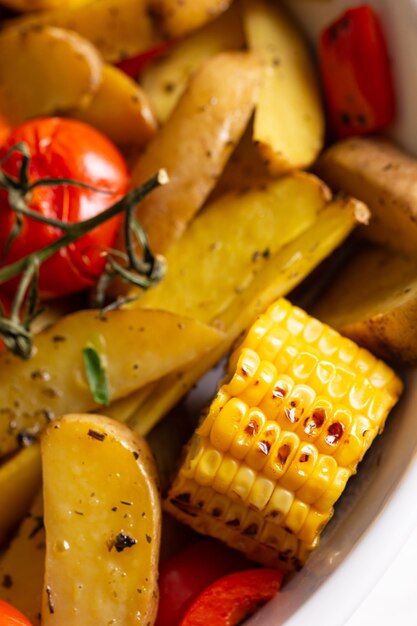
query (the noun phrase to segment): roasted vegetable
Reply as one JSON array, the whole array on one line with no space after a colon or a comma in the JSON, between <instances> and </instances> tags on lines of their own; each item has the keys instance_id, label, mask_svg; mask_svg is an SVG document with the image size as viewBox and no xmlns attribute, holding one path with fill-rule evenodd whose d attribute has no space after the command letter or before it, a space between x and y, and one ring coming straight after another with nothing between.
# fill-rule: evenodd
<instances>
[{"instance_id":1,"label":"roasted vegetable","mask_svg":"<svg viewBox=\"0 0 417 626\"><path fill-rule=\"evenodd\" d=\"M417 160L386 140L373 137L369 138L353 138L337 143L324 152L315 167L320 176L334 188L343 190L365 202L371 210L372 218L369 226L360 232L363 236L386 246L403 254L407 253L416 258L417 242L417 196L416 191L417 169Z\"/></svg>"},{"instance_id":2,"label":"roasted vegetable","mask_svg":"<svg viewBox=\"0 0 417 626\"><path fill-rule=\"evenodd\" d=\"M333 282L320 296L314 308L314 313L345 335L367 348L380 357L403 363L417 364L417 336L415 331L417 324L417 261L394 253L386 249L368 245L354 256L349 263L342 268Z\"/></svg>"},{"instance_id":3,"label":"roasted vegetable","mask_svg":"<svg viewBox=\"0 0 417 626\"><path fill-rule=\"evenodd\" d=\"M261 89L255 115L253 138L263 158L273 174L297 168L307 167L313 163L322 147L324 135L324 114L320 96L319 84L310 51L304 37L277 2L269 2L265 0L244 0L244 24L249 48L259 54L265 66L265 81Z\"/></svg>"},{"instance_id":4,"label":"roasted vegetable","mask_svg":"<svg viewBox=\"0 0 417 626\"><path fill-rule=\"evenodd\" d=\"M21 611L30 621L35 626L40 626L40 615L45 559L45 536L43 520L43 499L41 491L36 498L30 510L29 514L24 517L16 534L0 558L0 578L2 582L0 593L1 599L11 604Z\"/></svg>"},{"instance_id":5,"label":"roasted vegetable","mask_svg":"<svg viewBox=\"0 0 417 626\"><path fill-rule=\"evenodd\" d=\"M153 249L158 252L164 252L180 237L189 222L202 205L218 179L233 148L243 133L254 107L261 78L261 67L256 58L248 53L224 53L215 56L202 65L194 76L170 118L146 149L133 171L133 184L138 185L163 166L168 172L171 184L158 189L139 205L137 214L149 237Z\"/></svg>"},{"instance_id":6,"label":"roasted vegetable","mask_svg":"<svg viewBox=\"0 0 417 626\"><path fill-rule=\"evenodd\" d=\"M38 12L10 22L11 25L16 24L27 26L34 26L36 30L41 26L53 26L76 32L93 43L105 61L112 63L117 62L149 49L161 41L161 36L154 24L154 20L150 15L148 3L143 0L89 0L88 2L78 1L69 6L61 0L56 0L56 6L53 10Z\"/></svg>"},{"instance_id":7,"label":"roasted vegetable","mask_svg":"<svg viewBox=\"0 0 417 626\"><path fill-rule=\"evenodd\" d=\"M171 38L180 37L202 26L207 22L212 20L228 8L233 0L198 0L198 3L194 0L166 0L149 0L148 4L150 13L157 20L158 24L166 37Z\"/></svg>"},{"instance_id":8,"label":"roasted vegetable","mask_svg":"<svg viewBox=\"0 0 417 626\"><path fill-rule=\"evenodd\" d=\"M233 343L254 320L257 315L277 298L288 293L296 286L324 259L340 245L358 223L364 223L370 216L365 206L353 200L335 200L322 210L313 225L271 257L247 288L237 293L226 309L217 318L217 325L225 331L225 339L191 367L182 368L175 375L167 376L159 381L143 403L139 405L129 421L130 425L144 435L192 388L196 381L220 360L227 352Z\"/></svg>"},{"instance_id":9,"label":"roasted vegetable","mask_svg":"<svg viewBox=\"0 0 417 626\"><path fill-rule=\"evenodd\" d=\"M155 469L150 452L144 440L126 427L110 419L92 415L68 415L52 424L42 437L42 458L44 485L44 517L46 536L46 565L42 603L42 625L91 626L101 624L153 623L156 615L158 592L157 580L161 522L159 496L155 479Z\"/></svg>"},{"instance_id":10,"label":"roasted vegetable","mask_svg":"<svg viewBox=\"0 0 417 626\"><path fill-rule=\"evenodd\" d=\"M132 147L140 150L145 146L157 130L156 120L147 98L142 89L130 78L125 73L110 65L104 63L102 71L102 81L88 106L69 110L68 115L90 124L102 132L115 143L124 148Z\"/></svg>"},{"instance_id":11,"label":"roasted vegetable","mask_svg":"<svg viewBox=\"0 0 417 626\"><path fill-rule=\"evenodd\" d=\"M397 401L402 389L402 383L388 366L282 298L276 302L253 324L229 361L228 375L191 442L184 460L165 501L166 510L198 531L221 539L231 546L243 551L250 558L270 566L298 569L318 543L321 531L332 515L334 504L342 492L350 476L378 433L382 431L388 413Z\"/></svg>"},{"instance_id":12,"label":"roasted vegetable","mask_svg":"<svg viewBox=\"0 0 417 626\"><path fill-rule=\"evenodd\" d=\"M16 526L29 509L36 491L40 487L41 481L41 466L39 454L37 448L31 446L24 449L18 454L0 466L0 547L2 547L9 534Z\"/></svg>"},{"instance_id":13,"label":"roasted vegetable","mask_svg":"<svg viewBox=\"0 0 417 626\"><path fill-rule=\"evenodd\" d=\"M20 437L37 437L44 426L53 418L71 410L88 411L117 398L122 397L188 362L201 358L202 354L216 345L222 337L221 333L199 322L165 312L138 309L129 311L114 311L102 316L95 311L82 311L63 318L55 325L35 337L33 356L27 362L5 353L0 355L1 383L0 455L4 454L18 447Z\"/></svg>"},{"instance_id":14,"label":"roasted vegetable","mask_svg":"<svg viewBox=\"0 0 417 626\"><path fill-rule=\"evenodd\" d=\"M214 55L226 50L238 50L242 48L244 43L244 37L239 8L232 4L232 7L217 19L186 38L180 40L170 47L166 53L148 66L140 76L140 82L149 98L159 121L163 123L167 120L185 89L190 78L202 62Z\"/></svg>"},{"instance_id":15,"label":"roasted vegetable","mask_svg":"<svg viewBox=\"0 0 417 626\"><path fill-rule=\"evenodd\" d=\"M101 77L101 61L98 53L91 44L75 34L58 28L43 27L20 26L8 29L0 33L0 53L2 60L0 67L0 112L10 125L15 125L32 117L45 115L87 104L100 85Z\"/></svg>"}]
</instances>

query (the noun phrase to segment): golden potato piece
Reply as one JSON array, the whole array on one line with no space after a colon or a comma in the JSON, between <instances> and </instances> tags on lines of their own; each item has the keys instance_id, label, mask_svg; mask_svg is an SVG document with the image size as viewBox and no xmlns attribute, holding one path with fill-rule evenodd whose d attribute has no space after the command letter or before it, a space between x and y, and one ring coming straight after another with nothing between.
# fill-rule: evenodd
<instances>
[{"instance_id":1,"label":"golden potato piece","mask_svg":"<svg viewBox=\"0 0 417 626\"><path fill-rule=\"evenodd\" d=\"M133 147L141 150L156 132L157 124L146 95L138 85L122 71L110 65L104 64L102 71L102 81L88 106L70 110L68 115L93 126L110 138L113 142L123 148Z\"/></svg>"},{"instance_id":2,"label":"golden potato piece","mask_svg":"<svg viewBox=\"0 0 417 626\"><path fill-rule=\"evenodd\" d=\"M320 298L313 312L344 334L382 358L415 365L417 361L417 261L409 259L382 248L368 246L354 257L337 275L337 279Z\"/></svg>"},{"instance_id":3,"label":"golden potato piece","mask_svg":"<svg viewBox=\"0 0 417 626\"><path fill-rule=\"evenodd\" d=\"M15 527L30 508L34 494L41 484L41 467L39 454L36 446L29 446L7 461L0 466L0 547L4 545L10 531Z\"/></svg>"},{"instance_id":4,"label":"golden potato piece","mask_svg":"<svg viewBox=\"0 0 417 626\"><path fill-rule=\"evenodd\" d=\"M140 81L150 100L159 122L165 122L168 118L188 84L189 79L202 62L214 55L223 51L243 48L244 38L240 12L236 5L232 5L232 7L218 18L198 31L179 41L162 57L145 68L140 77Z\"/></svg>"},{"instance_id":5,"label":"golden potato piece","mask_svg":"<svg viewBox=\"0 0 417 626\"><path fill-rule=\"evenodd\" d=\"M233 0L180 0L149 0L149 7L152 14L157 20L158 24L166 37L171 38L175 38L183 36L197 29L213 19L218 15L225 11L230 5Z\"/></svg>"},{"instance_id":6,"label":"golden potato piece","mask_svg":"<svg viewBox=\"0 0 417 626\"><path fill-rule=\"evenodd\" d=\"M183 232L189 222L202 205L218 179L233 148L243 133L254 107L261 78L261 68L256 58L248 53L222 53L205 62L194 76L170 118L151 142L143 155L138 161L133 172L133 185L139 185L162 167L168 171L170 183L158 189L138 206L137 215L148 234L153 249L158 252L165 252Z\"/></svg>"},{"instance_id":7,"label":"golden potato piece","mask_svg":"<svg viewBox=\"0 0 417 626\"><path fill-rule=\"evenodd\" d=\"M128 422L130 426L142 434L147 434L155 425L193 386L197 381L227 353L233 343L253 322L260 313L276 299L287 294L293 289L322 261L340 245L358 224L368 222L369 212L363 203L350 199L338 199L328 204L321 212L311 226L271 256L268 261L247 288L237 293L231 303L218 317L218 325L224 329L225 339L205 355L191 368L187 366L174 375L169 375L155 383L153 391L137 409Z\"/></svg>"},{"instance_id":8,"label":"golden potato piece","mask_svg":"<svg viewBox=\"0 0 417 626\"><path fill-rule=\"evenodd\" d=\"M0 456L18 447L18 437L30 434L36 436L52 417L64 414L70 410L89 411L101 406L99 398L95 399L88 383L83 353L86 348L96 356L100 366L98 385L107 379L106 386L110 400L121 398L166 374L181 367L184 363L194 361L221 340L221 333L197 321L162 311L136 309L113 311L101 317L94 311L81 311L63 318L55 325L36 336L34 342L34 353L31 359L24 361L6 353L0 354Z\"/></svg>"},{"instance_id":9,"label":"golden potato piece","mask_svg":"<svg viewBox=\"0 0 417 626\"><path fill-rule=\"evenodd\" d=\"M0 110L9 124L14 125L32 117L46 115L84 104L88 101L100 84L101 76L101 59L92 45L75 34L60 29L47 27L43 28L17 27L8 29L0 33L0 56L2 60L0 67Z\"/></svg>"},{"instance_id":10,"label":"golden potato piece","mask_svg":"<svg viewBox=\"0 0 417 626\"><path fill-rule=\"evenodd\" d=\"M122 424L101 416L87 415L68 415L50 425L42 438L42 462L44 482L44 516L46 535L46 561L42 613L42 626L96 626L100 624L113 624L123 626L129 624L153 624L156 616L158 593L157 579L161 521L160 502L155 477L156 471L150 451L145 441Z\"/></svg>"},{"instance_id":11,"label":"golden potato piece","mask_svg":"<svg viewBox=\"0 0 417 626\"><path fill-rule=\"evenodd\" d=\"M19 18L15 23L28 26L53 26L76 32L93 43L105 61L114 63L133 56L154 46L161 41L161 35L155 27L154 21L150 14L147 0L91 0L87 2L81 2L75 6L67 6L61 2L54 10L40 12Z\"/></svg>"},{"instance_id":12,"label":"golden potato piece","mask_svg":"<svg viewBox=\"0 0 417 626\"><path fill-rule=\"evenodd\" d=\"M0 579L3 583L0 587L0 598L15 607L25 615L34 626L40 626L40 616L43 580L45 565L45 535L43 523L43 498L40 491L30 510L29 514L24 517L15 536L0 557ZM19 496L19 486L14 493ZM40 453L38 453L40 475Z\"/></svg>"},{"instance_id":13,"label":"golden potato piece","mask_svg":"<svg viewBox=\"0 0 417 626\"><path fill-rule=\"evenodd\" d=\"M321 101L319 84L311 52L303 35L277 2L269 2L265 0L244 0L244 24L249 47L260 55L266 67L266 77L260 93L255 115L253 138L263 158L273 174L297 168L305 168L312 164L323 146L324 132L324 113Z\"/></svg>"},{"instance_id":14,"label":"golden potato piece","mask_svg":"<svg viewBox=\"0 0 417 626\"><path fill-rule=\"evenodd\" d=\"M323 153L315 168L323 178L333 187L353 195L366 203L372 212L372 220L367 228L360 231L363 236L399 252L409 254L417 259L417 160L385 139L370 138L354 138L339 142Z\"/></svg>"}]
</instances>

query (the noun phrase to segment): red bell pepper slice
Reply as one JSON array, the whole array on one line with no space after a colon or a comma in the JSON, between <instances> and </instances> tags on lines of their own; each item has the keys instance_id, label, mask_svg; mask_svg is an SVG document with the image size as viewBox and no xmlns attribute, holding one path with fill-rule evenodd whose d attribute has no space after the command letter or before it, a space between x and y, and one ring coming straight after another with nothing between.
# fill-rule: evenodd
<instances>
[{"instance_id":1,"label":"red bell pepper slice","mask_svg":"<svg viewBox=\"0 0 417 626\"><path fill-rule=\"evenodd\" d=\"M147 65L167 52L174 42L172 41L165 41L158 45L130 58L125 59L116 64L116 66L129 76L136 80Z\"/></svg>"},{"instance_id":2,"label":"red bell pepper slice","mask_svg":"<svg viewBox=\"0 0 417 626\"><path fill-rule=\"evenodd\" d=\"M155 626L178 626L187 609L199 594L215 581L227 574L251 567L252 563L239 553L214 540L208 539L191 544L181 551L162 562L159 575L160 602Z\"/></svg>"},{"instance_id":3,"label":"red bell pepper slice","mask_svg":"<svg viewBox=\"0 0 417 626\"><path fill-rule=\"evenodd\" d=\"M338 19L326 28L321 34L319 54L325 97L331 124L338 137L361 135L383 129L393 121L395 114L395 100L387 46L379 19L373 9L367 5L361 5L348 10Z\"/></svg>"},{"instance_id":4,"label":"red bell pepper slice","mask_svg":"<svg viewBox=\"0 0 417 626\"><path fill-rule=\"evenodd\" d=\"M218 580L202 592L191 606L179 626L235 626L248 617L258 608L270 600L278 591L281 585L284 574L283 570L265 569L246 570L231 574Z\"/></svg>"}]
</instances>

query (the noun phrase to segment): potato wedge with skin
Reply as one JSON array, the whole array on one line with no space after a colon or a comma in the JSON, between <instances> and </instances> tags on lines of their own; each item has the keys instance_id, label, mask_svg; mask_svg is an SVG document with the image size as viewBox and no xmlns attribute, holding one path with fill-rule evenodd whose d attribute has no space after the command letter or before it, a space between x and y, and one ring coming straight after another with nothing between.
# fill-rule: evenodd
<instances>
[{"instance_id":1,"label":"potato wedge with skin","mask_svg":"<svg viewBox=\"0 0 417 626\"><path fill-rule=\"evenodd\" d=\"M203 61L225 50L241 49L244 44L244 37L240 11L236 4L218 18L198 31L179 41L162 57L145 68L140 77L140 82L149 98L157 117L160 122L166 121L186 88L190 78Z\"/></svg>"},{"instance_id":2,"label":"potato wedge with skin","mask_svg":"<svg viewBox=\"0 0 417 626\"><path fill-rule=\"evenodd\" d=\"M417 160L387 140L371 137L367 138L354 138L339 142L324 152L315 166L315 170L334 188L353 195L366 203L372 212L372 219L368 227L359 231L363 237L387 246L401 254L405 253L417 259Z\"/></svg>"},{"instance_id":3,"label":"potato wedge with skin","mask_svg":"<svg viewBox=\"0 0 417 626\"><path fill-rule=\"evenodd\" d=\"M24 517L15 536L0 557L0 599L14 606L28 618L33 626L40 626L40 618L43 584L43 579L45 567L45 535L43 521L43 501L42 492L39 492L30 510L29 514ZM39 454L39 468L40 466L40 452Z\"/></svg>"},{"instance_id":4,"label":"potato wedge with skin","mask_svg":"<svg viewBox=\"0 0 417 626\"><path fill-rule=\"evenodd\" d=\"M341 244L357 225L369 221L369 211L363 203L350 199L340 199L332 202L321 212L311 227L306 230L271 257L247 288L236 295L230 306L218 316L218 325L224 330L225 338L221 343L208 353L192 368L186 367L177 372L176 376L168 375L156 383L152 393L128 421L129 425L141 434L147 434L164 415L189 391L198 380L224 356L238 337L252 324L256 317L276 299L287 294L299 284L312 270Z\"/></svg>"},{"instance_id":5,"label":"potato wedge with skin","mask_svg":"<svg viewBox=\"0 0 417 626\"><path fill-rule=\"evenodd\" d=\"M141 309L110 312L100 318L95 311L81 311L63 318L56 324L34 337L34 354L27 362L8 354L0 354L0 456L15 449L19 446L19 434L30 434L36 437L47 423L55 416L62 415L72 409L80 411L90 411L100 406L94 399L88 384L83 357L83 349L91 345L97 353L107 376L107 384L111 401L121 398L185 364L199 358L221 340L222 333L197 321L166 312ZM63 368L62 363L71 364Z\"/></svg>"},{"instance_id":6,"label":"potato wedge with skin","mask_svg":"<svg viewBox=\"0 0 417 626\"><path fill-rule=\"evenodd\" d=\"M174 38L181 37L197 29L213 19L225 11L230 5L233 0L181 0L181 3L176 0L149 0L149 8L165 36L169 38Z\"/></svg>"},{"instance_id":7,"label":"potato wedge with skin","mask_svg":"<svg viewBox=\"0 0 417 626\"><path fill-rule=\"evenodd\" d=\"M4 463L0 467L0 547L3 546L11 530L15 527L30 508L34 495L41 484L41 466L39 452L36 446L29 446Z\"/></svg>"},{"instance_id":8,"label":"potato wedge with skin","mask_svg":"<svg viewBox=\"0 0 417 626\"><path fill-rule=\"evenodd\" d=\"M35 27L44 26L53 26L76 32L91 42L97 49L104 60L110 63L115 63L151 48L162 41L161 35L158 31L150 14L147 0L90 0L90 2L70 7L60 4L56 9L33 14L12 21L9 23Z\"/></svg>"},{"instance_id":9,"label":"potato wedge with skin","mask_svg":"<svg viewBox=\"0 0 417 626\"><path fill-rule=\"evenodd\" d=\"M88 106L69 110L67 114L96 128L107 136L116 144L122 148L133 148L142 149L156 133L157 123L147 97L143 90L130 78L123 72L115 67L105 64L102 69L102 81Z\"/></svg>"},{"instance_id":10,"label":"potato wedge with skin","mask_svg":"<svg viewBox=\"0 0 417 626\"><path fill-rule=\"evenodd\" d=\"M393 361L415 365L417 360L417 261L394 253L386 249L366 245L338 274L336 279L320 297L314 308L315 315L378 356Z\"/></svg>"},{"instance_id":11,"label":"potato wedge with skin","mask_svg":"<svg viewBox=\"0 0 417 626\"><path fill-rule=\"evenodd\" d=\"M244 25L249 47L260 55L266 67L266 77L260 93L255 114L253 138L271 173L275 174L298 168L305 168L313 163L322 148L324 139L324 112L321 100L319 84L311 52L303 35L278 3L265 0L244 0Z\"/></svg>"},{"instance_id":12,"label":"potato wedge with skin","mask_svg":"<svg viewBox=\"0 0 417 626\"><path fill-rule=\"evenodd\" d=\"M0 68L0 111L10 125L15 125L32 117L50 114L87 103L100 84L101 78L101 61L97 52L91 44L75 34L60 29L47 27L38 29L30 27L17 27L8 29L0 33L0 54L2 61ZM28 59L30 59L30 71L28 71Z\"/></svg>"},{"instance_id":13,"label":"potato wedge with skin","mask_svg":"<svg viewBox=\"0 0 417 626\"><path fill-rule=\"evenodd\" d=\"M258 60L249 53L223 53L213 57L202 65L192 79L170 118L151 142L143 155L138 161L133 172L133 186L142 183L162 167L166 169L170 178L170 183L156 190L138 206L137 215L148 235L153 249L158 252L165 252L183 233L188 223L203 204L219 177L235 145L243 133L255 105L262 73Z\"/></svg>"},{"instance_id":14,"label":"potato wedge with skin","mask_svg":"<svg viewBox=\"0 0 417 626\"><path fill-rule=\"evenodd\" d=\"M52 424L44 433L41 444L44 487L44 517L46 536L46 561L42 608L42 626L94 626L111 623L115 626L152 624L156 616L158 592L157 586L161 520L160 502L156 481L156 472L151 453L145 441L124 425L102 416L73 414L65 416Z\"/></svg>"}]
</instances>

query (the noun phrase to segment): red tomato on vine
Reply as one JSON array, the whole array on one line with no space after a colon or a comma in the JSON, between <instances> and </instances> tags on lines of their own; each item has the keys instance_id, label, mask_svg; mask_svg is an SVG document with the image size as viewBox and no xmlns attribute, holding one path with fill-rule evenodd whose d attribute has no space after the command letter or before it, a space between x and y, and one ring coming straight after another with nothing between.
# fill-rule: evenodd
<instances>
[{"instance_id":1,"label":"red tomato on vine","mask_svg":"<svg viewBox=\"0 0 417 626\"><path fill-rule=\"evenodd\" d=\"M31 626L30 622L18 611L13 607L5 602L0 600L0 626Z\"/></svg>"},{"instance_id":2,"label":"red tomato on vine","mask_svg":"<svg viewBox=\"0 0 417 626\"><path fill-rule=\"evenodd\" d=\"M104 136L94 129L78 121L60 118L40 118L24 123L13 130L0 150L3 173L17 180L23 156L17 153L7 154L14 145L25 143L30 153L28 176L30 182L46 178L51 179L66 178L88 185L106 193L70 185L40 186L33 189L26 200L28 208L44 216L70 223L83 221L100 213L120 199L127 192L129 181L127 165L116 147ZM104 269L106 261L102 250L113 247L120 224L120 216L98 226L78 240L57 252L41 265L39 277L39 293L41 298L58 297L76 292L93 286ZM0 188L0 268L8 265L50 244L61 237L63 233L61 229L23 215L21 231L8 247L8 241L16 222L17 214L10 206L7 191ZM5 288L15 288L16 282L12 280Z\"/></svg>"}]
</instances>

